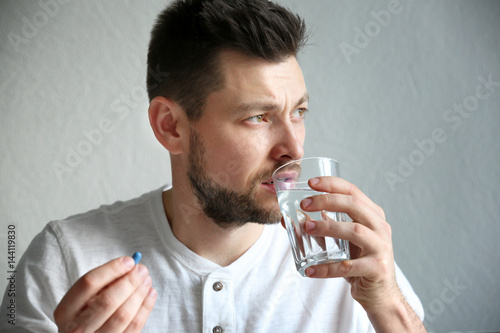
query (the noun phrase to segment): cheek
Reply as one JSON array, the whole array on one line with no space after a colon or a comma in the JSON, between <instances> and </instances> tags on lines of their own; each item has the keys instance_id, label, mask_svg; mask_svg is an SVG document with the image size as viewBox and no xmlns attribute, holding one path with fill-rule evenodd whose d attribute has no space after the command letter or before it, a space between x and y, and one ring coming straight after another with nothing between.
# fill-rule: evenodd
<instances>
[{"instance_id":1,"label":"cheek","mask_svg":"<svg viewBox=\"0 0 500 333\"><path fill-rule=\"evenodd\" d=\"M300 122L302 123L297 124L296 129L297 135L299 139L300 139L303 144L305 140L306 129L305 131L305 126L304 122Z\"/></svg>"},{"instance_id":2,"label":"cheek","mask_svg":"<svg viewBox=\"0 0 500 333\"><path fill-rule=\"evenodd\" d=\"M229 151L221 151L217 157L214 157L212 161L207 163L208 165L207 172L210 178L220 185L227 188L239 189L241 187L246 183L246 176L249 172L252 161L246 158L246 155L239 155L233 154Z\"/></svg>"},{"instance_id":3,"label":"cheek","mask_svg":"<svg viewBox=\"0 0 500 333\"><path fill-rule=\"evenodd\" d=\"M262 160L265 156L265 152L263 148L263 141L261 137L255 136L251 140L238 139L233 139L221 140L219 145L213 150L211 161L207 161L209 167L209 173L213 179L217 179L222 184L227 184L232 182L232 186L241 183L243 177L245 178L254 171L256 165L260 165Z\"/></svg>"},{"instance_id":4,"label":"cheek","mask_svg":"<svg viewBox=\"0 0 500 333\"><path fill-rule=\"evenodd\" d=\"M271 134L267 131L255 131L247 138L243 139L236 144L235 152L239 158L243 159L247 158L252 159L261 159L266 153L266 148L270 148L268 147L270 140Z\"/></svg>"}]
</instances>

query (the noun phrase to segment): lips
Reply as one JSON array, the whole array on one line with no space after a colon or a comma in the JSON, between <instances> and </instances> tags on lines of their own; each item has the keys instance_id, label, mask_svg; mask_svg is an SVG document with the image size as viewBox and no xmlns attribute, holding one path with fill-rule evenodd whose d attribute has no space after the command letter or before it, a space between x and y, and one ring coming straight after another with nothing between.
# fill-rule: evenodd
<instances>
[{"instance_id":1,"label":"lips","mask_svg":"<svg viewBox=\"0 0 500 333\"><path fill-rule=\"evenodd\" d=\"M271 193L275 195L276 193L276 192L273 180L271 179L269 179L262 182L261 181L261 186L267 190Z\"/></svg>"},{"instance_id":2,"label":"lips","mask_svg":"<svg viewBox=\"0 0 500 333\"><path fill-rule=\"evenodd\" d=\"M298 173L294 171L286 171L279 173L273 177L275 177L279 182L290 182L296 180L298 176Z\"/></svg>"}]
</instances>

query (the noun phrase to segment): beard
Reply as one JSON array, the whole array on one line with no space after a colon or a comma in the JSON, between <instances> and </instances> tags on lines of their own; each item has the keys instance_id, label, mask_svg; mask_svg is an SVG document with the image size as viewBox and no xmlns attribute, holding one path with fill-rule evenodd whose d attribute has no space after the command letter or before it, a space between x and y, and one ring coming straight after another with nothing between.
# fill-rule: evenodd
<instances>
[{"instance_id":1,"label":"beard","mask_svg":"<svg viewBox=\"0 0 500 333\"><path fill-rule=\"evenodd\" d=\"M238 228L250 222L261 224L275 224L280 221L281 215L276 199L276 208L266 210L259 206L255 195L262 181L269 179L276 168L262 172L256 176L252 180L250 188L243 193L239 193L233 190L223 187L208 176L206 169L205 149L196 130L191 127L190 144L190 153L188 159L188 165L187 174L192 190L196 197L206 216L210 218L220 227L225 229Z\"/></svg>"}]
</instances>

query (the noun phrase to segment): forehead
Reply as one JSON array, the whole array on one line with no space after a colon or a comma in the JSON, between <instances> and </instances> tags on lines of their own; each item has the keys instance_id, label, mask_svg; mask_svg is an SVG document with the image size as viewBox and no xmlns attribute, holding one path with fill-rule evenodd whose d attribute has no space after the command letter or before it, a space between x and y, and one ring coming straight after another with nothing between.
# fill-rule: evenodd
<instances>
[{"instance_id":1,"label":"forehead","mask_svg":"<svg viewBox=\"0 0 500 333\"><path fill-rule=\"evenodd\" d=\"M301 69L295 57L291 56L278 63L272 63L265 60L251 58L240 53L232 51L223 51L219 57L221 73L224 78L224 87L220 90L214 93L212 97L219 99L223 97L228 103L237 104L251 102L257 100L264 100L278 104L284 107L289 103L294 103L305 95L307 91Z\"/></svg>"}]
</instances>

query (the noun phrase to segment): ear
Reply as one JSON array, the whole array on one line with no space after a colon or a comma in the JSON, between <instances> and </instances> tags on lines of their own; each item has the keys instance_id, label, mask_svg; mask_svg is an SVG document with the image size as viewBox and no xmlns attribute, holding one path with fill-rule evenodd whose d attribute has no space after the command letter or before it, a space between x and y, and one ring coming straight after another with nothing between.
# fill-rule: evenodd
<instances>
[{"instance_id":1,"label":"ear","mask_svg":"<svg viewBox=\"0 0 500 333\"><path fill-rule=\"evenodd\" d=\"M151 126L157 139L171 154L179 154L183 151L182 136L183 131L181 127L184 122L185 114L181 107L176 103L170 100L160 96L156 96L151 102L149 106L149 118Z\"/></svg>"}]
</instances>

